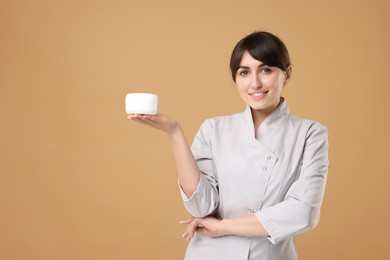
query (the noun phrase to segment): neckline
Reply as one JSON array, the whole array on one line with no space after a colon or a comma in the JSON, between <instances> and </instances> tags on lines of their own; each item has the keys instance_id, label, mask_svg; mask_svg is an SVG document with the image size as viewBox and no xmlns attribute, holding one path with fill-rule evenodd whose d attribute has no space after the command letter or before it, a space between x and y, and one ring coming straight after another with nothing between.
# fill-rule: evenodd
<instances>
[{"instance_id":1,"label":"neckline","mask_svg":"<svg viewBox=\"0 0 390 260\"><path fill-rule=\"evenodd\" d=\"M274 132L285 119L289 112L287 104L287 101L283 98L282 102L264 119L258 128L255 133L254 125L251 108L248 104L244 112L245 114L245 119L249 132L247 133L253 140L261 142L265 140L267 137L271 136Z\"/></svg>"}]
</instances>

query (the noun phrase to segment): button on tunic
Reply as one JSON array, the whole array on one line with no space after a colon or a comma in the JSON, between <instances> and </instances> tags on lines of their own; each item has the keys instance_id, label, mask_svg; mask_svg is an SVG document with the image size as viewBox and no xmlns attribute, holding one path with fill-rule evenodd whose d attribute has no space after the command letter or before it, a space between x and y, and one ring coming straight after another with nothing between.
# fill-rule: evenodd
<instances>
[{"instance_id":1,"label":"button on tunic","mask_svg":"<svg viewBox=\"0 0 390 260\"><path fill-rule=\"evenodd\" d=\"M328 167L328 148L327 129L318 122L298 118L288 113L287 102L284 100L262 123L255 133L250 106L242 113L208 119L201 125L192 145L192 151L201 172L200 182L194 194L188 199L180 188L184 204L189 213L196 217L214 216L219 219L232 218L248 214L254 214L270 235L269 237L255 237L227 236L212 238L197 233L188 245L185 260L226 260L253 259L284 260L297 259L294 236L313 229L318 222L325 186Z\"/></svg>"}]
</instances>

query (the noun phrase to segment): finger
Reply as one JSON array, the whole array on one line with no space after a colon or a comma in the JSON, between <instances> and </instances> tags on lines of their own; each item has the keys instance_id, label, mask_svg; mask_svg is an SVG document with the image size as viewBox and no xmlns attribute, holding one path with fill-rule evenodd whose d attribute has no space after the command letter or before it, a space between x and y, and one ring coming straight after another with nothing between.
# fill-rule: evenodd
<instances>
[{"instance_id":1,"label":"finger","mask_svg":"<svg viewBox=\"0 0 390 260\"><path fill-rule=\"evenodd\" d=\"M153 115L143 114L142 117L143 118L151 120L155 119L154 120L158 117L155 115Z\"/></svg>"},{"instance_id":2,"label":"finger","mask_svg":"<svg viewBox=\"0 0 390 260\"><path fill-rule=\"evenodd\" d=\"M132 117L135 118L142 120L146 122L147 122L151 121L156 122L158 121L156 116L144 114L133 114Z\"/></svg>"},{"instance_id":3,"label":"finger","mask_svg":"<svg viewBox=\"0 0 390 260\"><path fill-rule=\"evenodd\" d=\"M142 115L138 114L128 114L128 119L135 120L137 119L138 121L140 119Z\"/></svg>"},{"instance_id":4,"label":"finger","mask_svg":"<svg viewBox=\"0 0 390 260\"><path fill-rule=\"evenodd\" d=\"M136 122L139 123L146 125L149 125L149 123L142 120L142 119L136 117L132 117L134 118L131 118L131 120Z\"/></svg>"},{"instance_id":5,"label":"finger","mask_svg":"<svg viewBox=\"0 0 390 260\"><path fill-rule=\"evenodd\" d=\"M127 117L129 119L133 119L137 117L137 115L135 114L128 114Z\"/></svg>"},{"instance_id":6,"label":"finger","mask_svg":"<svg viewBox=\"0 0 390 260\"><path fill-rule=\"evenodd\" d=\"M149 124L160 125L162 124L162 120L159 118L155 116L145 115L143 117L142 115L142 120L149 123Z\"/></svg>"},{"instance_id":7,"label":"finger","mask_svg":"<svg viewBox=\"0 0 390 260\"><path fill-rule=\"evenodd\" d=\"M143 123L143 124L155 127L159 126L156 124L159 122L151 120L150 118L144 116L148 116L150 115L136 114L130 114L128 117L132 120L137 122L139 123Z\"/></svg>"},{"instance_id":8,"label":"finger","mask_svg":"<svg viewBox=\"0 0 390 260\"><path fill-rule=\"evenodd\" d=\"M185 220L180 221L179 224L183 224L183 225L191 223L194 219L194 217L191 217Z\"/></svg>"},{"instance_id":9,"label":"finger","mask_svg":"<svg viewBox=\"0 0 390 260\"><path fill-rule=\"evenodd\" d=\"M209 233L207 229L203 227L198 225L193 231L190 235L188 239L189 242L195 235L195 233L202 233L200 234L208 235L208 233Z\"/></svg>"},{"instance_id":10,"label":"finger","mask_svg":"<svg viewBox=\"0 0 390 260\"><path fill-rule=\"evenodd\" d=\"M155 128L160 129L161 125L154 121L153 121L146 119L141 119L144 124Z\"/></svg>"},{"instance_id":11,"label":"finger","mask_svg":"<svg viewBox=\"0 0 390 260\"><path fill-rule=\"evenodd\" d=\"M159 113L154 115L148 114L143 114L142 116L146 118L156 119L165 117L167 116L161 113Z\"/></svg>"},{"instance_id":12,"label":"finger","mask_svg":"<svg viewBox=\"0 0 390 260\"><path fill-rule=\"evenodd\" d=\"M195 230L192 230L189 234L188 232L187 240L188 242L193 238L195 234Z\"/></svg>"},{"instance_id":13,"label":"finger","mask_svg":"<svg viewBox=\"0 0 390 260\"><path fill-rule=\"evenodd\" d=\"M131 113L132 114L128 114L128 117L138 118L143 116L143 114L139 114Z\"/></svg>"},{"instance_id":14,"label":"finger","mask_svg":"<svg viewBox=\"0 0 390 260\"><path fill-rule=\"evenodd\" d=\"M182 238L184 238L188 241L192 240L191 239L191 232L195 232L190 230L194 229L193 228L193 226L187 226L186 231L183 233ZM193 217L191 217L185 220L180 221L179 223L184 225L188 225L189 224L193 221L194 221L195 218Z\"/></svg>"},{"instance_id":15,"label":"finger","mask_svg":"<svg viewBox=\"0 0 390 260\"><path fill-rule=\"evenodd\" d=\"M193 220L187 227L186 232L182 235L187 239L185 240L190 241L194 235L196 227L197 227L197 219L193 219Z\"/></svg>"},{"instance_id":16,"label":"finger","mask_svg":"<svg viewBox=\"0 0 390 260\"><path fill-rule=\"evenodd\" d=\"M187 239L190 233L190 229L188 226L186 230L182 235L182 239L183 238Z\"/></svg>"},{"instance_id":17,"label":"finger","mask_svg":"<svg viewBox=\"0 0 390 260\"><path fill-rule=\"evenodd\" d=\"M188 226L187 230L189 230L189 240L191 240L194 236L199 224L199 219L195 218Z\"/></svg>"},{"instance_id":18,"label":"finger","mask_svg":"<svg viewBox=\"0 0 390 260\"><path fill-rule=\"evenodd\" d=\"M158 114L156 115L143 114L141 117L143 118L141 119L143 119L155 122L161 122L161 119Z\"/></svg>"},{"instance_id":19,"label":"finger","mask_svg":"<svg viewBox=\"0 0 390 260\"><path fill-rule=\"evenodd\" d=\"M186 241L190 241L191 240L191 236L190 232L186 231L187 232L183 233L182 238L186 239Z\"/></svg>"}]
</instances>

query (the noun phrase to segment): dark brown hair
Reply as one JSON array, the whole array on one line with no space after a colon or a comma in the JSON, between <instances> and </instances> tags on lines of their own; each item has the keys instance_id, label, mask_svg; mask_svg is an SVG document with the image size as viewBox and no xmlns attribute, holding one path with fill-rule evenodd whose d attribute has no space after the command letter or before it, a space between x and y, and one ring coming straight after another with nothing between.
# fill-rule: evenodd
<instances>
[{"instance_id":1,"label":"dark brown hair","mask_svg":"<svg viewBox=\"0 0 390 260\"><path fill-rule=\"evenodd\" d=\"M288 51L284 43L276 36L268 32L260 31L248 35L239 41L233 50L230 61L230 69L234 83L236 79L236 74L241 62L242 57L245 51L248 51L251 56L255 59L262 62L267 65L273 67L277 67L285 71L287 70L290 65L290 60L289 56Z\"/></svg>"}]
</instances>

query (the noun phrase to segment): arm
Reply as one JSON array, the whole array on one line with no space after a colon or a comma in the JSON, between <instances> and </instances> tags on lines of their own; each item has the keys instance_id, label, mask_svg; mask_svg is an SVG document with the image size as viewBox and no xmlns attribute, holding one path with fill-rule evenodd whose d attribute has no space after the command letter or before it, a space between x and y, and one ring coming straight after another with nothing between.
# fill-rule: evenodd
<instances>
[{"instance_id":1,"label":"arm","mask_svg":"<svg viewBox=\"0 0 390 260\"><path fill-rule=\"evenodd\" d=\"M187 224L188 226L185 232L182 237L188 240L191 240L195 233L198 232L204 235L211 237L218 237L227 235L246 236L269 236L268 232L265 229L254 214L249 214L238 217L229 219L219 220L215 218L211 217L201 218L192 218L179 222L182 224Z\"/></svg>"},{"instance_id":2,"label":"arm","mask_svg":"<svg viewBox=\"0 0 390 260\"><path fill-rule=\"evenodd\" d=\"M289 237L312 230L318 223L320 215L320 210L325 189L326 180L328 171L328 138L327 129L318 123L314 123L309 127L307 132L304 150L301 162L301 167L298 178L289 188L282 202L256 212L256 216L270 235L269 239L272 243L276 243Z\"/></svg>"},{"instance_id":3,"label":"arm","mask_svg":"<svg viewBox=\"0 0 390 260\"><path fill-rule=\"evenodd\" d=\"M221 228L224 234L226 235L249 236L269 236L268 232L267 231L258 220L255 214L247 214L249 215L245 215L238 217L229 219L225 219L221 221Z\"/></svg>"},{"instance_id":4,"label":"arm","mask_svg":"<svg viewBox=\"0 0 390 260\"><path fill-rule=\"evenodd\" d=\"M200 176L199 169L192 154L179 123L173 119L165 115L161 114L155 115L157 116L147 115L132 114L127 117L132 120L166 132L168 135L179 180L181 187L187 197L191 197L197 188L200 180Z\"/></svg>"},{"instance_id":5,"label":"arm","mask_svg":"<svg viewBox=\"0 0 390 260\"><path fill-rule=\"evenodd\" d=\"M200 180L200 176L199 169L197 165L186 140L183 132L180 125L177 130L169 135L169 138L176 167L178 175L179 182L181 187L183 191L187 197L191 197L196 190Z\"/></svg>"},{"instance_id":6,"label":"arm","mask_svg":"<svg viewBox=\"0 0 390 260\"><path fill-rule=\"evenodd\" d=\"M267 208L263 209L255 214L245 215L235 218L220 220L210 217L202 218L204 219L192 218L180 223L188 225L187 229L183 236L189 241L196 231L211 237L217 237L227 235L250 236L267 236L272 243L276 243L288 237L311 230L315 227L319 219L320 208L324 192L328 165L328 153L327 132L326 128L317 124L310 128L307 135L305 149L303 156L301 169L299 178L292 184L288 191L284 201Z\"/></svg>"},{"instance_id":7,"label":"arm","mask_svg":"<svg viewBox=\"0 0 390 260\"><path fill-rule=\"evenodd\" d=\"M168 134L178 175L180 186L180 191L186 208L192 216L200 217L204 217L212 213L217 207L219 203L218 186L213 167L210 140L205 136L209 136L212 127L210 123L203 124L194 141L191 152L186 140L183 132L178 122L163 114L159 114L155 116L145 115L139 115L131 114L128 119L156 128L163 131Z\"/></svg>"}]
</instances>

